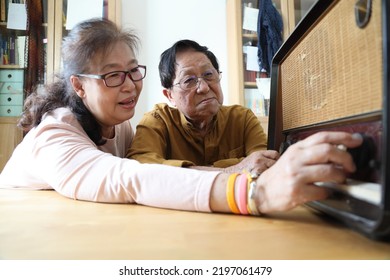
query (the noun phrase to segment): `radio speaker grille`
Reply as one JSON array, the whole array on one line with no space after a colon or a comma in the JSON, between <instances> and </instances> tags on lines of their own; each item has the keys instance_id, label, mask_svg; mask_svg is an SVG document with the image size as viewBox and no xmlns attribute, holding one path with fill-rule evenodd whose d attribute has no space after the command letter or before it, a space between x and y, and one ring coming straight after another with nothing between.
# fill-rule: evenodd
<instances>
[{"instance_id":1,"label":"radio speaker grille","mask_svg":"<svg viewBox=\"0 0 390 280\"><path fill-rule=\"evenodd\" d=\"M282 92L283 120L283 130L291 129L329 121L382 110L383 71L382 58L381 9L381 1L373 0L371 18L367 26L360 28L356 25L354 5L357 0L343 0L337 2L307 33L280 65L280 84Z\"/></svg>"}]
</instances>

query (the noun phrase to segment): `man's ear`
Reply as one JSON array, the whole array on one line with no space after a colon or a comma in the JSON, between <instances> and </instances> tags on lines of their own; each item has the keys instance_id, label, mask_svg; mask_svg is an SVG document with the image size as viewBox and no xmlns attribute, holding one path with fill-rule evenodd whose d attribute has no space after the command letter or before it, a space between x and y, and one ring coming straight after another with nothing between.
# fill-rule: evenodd
<instances>
[{"instance_id":1,"label":"man's ear","mask_svg":"<svg viewBox=\"0 0 390 280\"><path fill-rule=\"evenodd\" d=\"M169 89L164 88L163 91L164 96L168 99L173 106L176 106L175 102L172 96L172 91Z\"/></svg>"},{"instance_id":2,"label":"man's ear","mask_svg":"<svg viewBox=\"0 0 390 280\"><path fill-rule=\"evenodd\" d=\"M74 75L73 74L70 78L70 81L74 90L78 96L82 99L85 97L85 92L83 88L83 84L81 83L80 78Z\"/></svg>"}]
</instances>

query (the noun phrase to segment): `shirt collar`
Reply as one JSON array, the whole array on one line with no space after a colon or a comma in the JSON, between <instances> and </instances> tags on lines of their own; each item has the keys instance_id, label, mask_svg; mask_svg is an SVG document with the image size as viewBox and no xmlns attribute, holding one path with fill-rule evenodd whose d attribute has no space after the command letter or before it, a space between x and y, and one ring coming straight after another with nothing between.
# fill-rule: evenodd
<instances>
[{"instance_id":1,"label":"shirt collar","mask_svg":"<svg viewBox=\"0 0 390 280\"><path fill-rule=\"evenodd\" d=\"M194 130L194 127L192 123L187 120L184 114L180 112L181 125L186 129ZM220 113L220 109L217 114L214 116L212 121L213 123L213 128L214 128L217 122L218 116Z\"/></svg>"}]
</instances>

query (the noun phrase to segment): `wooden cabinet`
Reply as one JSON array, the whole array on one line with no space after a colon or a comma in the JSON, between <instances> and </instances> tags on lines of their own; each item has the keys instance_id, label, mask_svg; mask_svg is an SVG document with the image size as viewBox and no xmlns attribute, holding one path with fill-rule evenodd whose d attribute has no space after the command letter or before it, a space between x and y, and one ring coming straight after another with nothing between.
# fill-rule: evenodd
<instances>
[{"instance_id":1,"label":"wooden cabinet","mask_svg":"<svg viewBox=\"0 0 390 280\"><path fill-rule=\"evenodd\" d=\"M14 117L19 116L22 112L24 98L23 91L24 69L12 68L7 68L4 64L4 68L0 68L0 117Z\"/></svg>"},{"instance_id":2,"label":"wooden cabinet","mask_svg":"<svg viewBox=\"0 0 390 280\"><path fill-rule=\"evenodd\" d=\"M17 144L23 139L23 133L17 126L18 119L22 112L24 100L24 70L29 71L30 69L23 69L25 53L25 49L11 61L11 56L3 57L6 52L4 50L4 44L0 44L1 53L0 51L0 173L8 160ZM33 0L36 1L42 1L43 17L43 21L41 26L45 39L40 44L44 45L45 76L44 83L53 82L54 74L58 72L61 67L61 44L63 36L67 34L66 25L66 14L67 0ZM104 0L103 5L104 17L109 19L120 25L121 21L121 0ZM11 30L7 28L6 14L7 9L0 5L0 42L11 37L14 38L26 36L26 31L20 30Z\"/></svg>"},{"instance_id":3,"label":"wooden cabinet","mask_svg":"<svg viewBox=\"0 0 390 280\"><path fill-rule=\"evenodd\" d=\"M261 87L263 91L269 87L269 77L260 71L247 71L247 64L248 56L245 50L248 46L257 47L258 36L256 31L247 30L243 28L244 13L245 7L258 9L259 0L227 0L227 33L228 55L228 75L229 79L228 86L228 99L230 104L239 104L251 108L258 117L265 131L268 132L268 101L266 97L265 101L260 95L259 84L266 85ZM283 38L286 39L293 30L299 21L317 0L274 0L273 4L281 15L283 22ZM256 79L268 79L268 80L258 80L256 83Z\"/></svg>"},{"instance_id":4,"label":"wooden cabinet","mask_svg":"<svg viewBox=\"0 0 390 280\"><path fill-rule=\"evenodd\" d=\"M24 66L26 34L26 30L22 30L15 26L9 26L7 23L9 9L9 5L8 1L2 1L0 7L0 173L12 153L14 148L22 140L22 131L17 127L18 118L22 112L24 100ZM15 3L12 8L14 12L14 8L24 7Z\"/></svg>"},{"instance_id":5,"label":"wooden cabinet","mask_svg":"<svg viewBox=\"0 0 390 280\"><path fill-rule=\"evenodd\" d=\"M15 146L21 141L23 136L21 131L16 125L19 117L0 117L0 140L1 138L0 145L0 173L1 171L11 155L13 151Z\"/></svg>"},{"instance_id":6,"label":"wooden cabinet","mask_svg":"<svg viewBox=\"0 0 390 280\"><path fill-rule=\"evenodd\" d=\"M23 87L24 69L22 69L17 65L2 65L0 68L0 172L11 155L15 146L21 141L23 135L21 130L17 126L18 118L22 111L24 98L23 93Z\"/></svg>"}]
</instances>

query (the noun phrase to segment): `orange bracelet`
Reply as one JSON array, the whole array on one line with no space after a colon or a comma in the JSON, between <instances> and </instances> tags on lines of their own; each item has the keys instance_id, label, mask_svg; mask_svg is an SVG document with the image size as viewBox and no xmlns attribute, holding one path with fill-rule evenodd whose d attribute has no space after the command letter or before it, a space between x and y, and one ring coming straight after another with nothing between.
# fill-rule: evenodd
<instances>
[{"instance_id":1,"label":"orange bracelet","mask_svg":"<svg viewBox=\"0 0 390 280\"><path fill-rule=\"evenodd\" d=\"M244 215L248 215L247 200L247 192L248 186L247 188L248 183L248 179L246 174L244 173L239 176L238 190L237 192L238 200L237 198L238 203L237 203L240 213Z\"/></svg>"},{"instance_id":2,"label":"orange bracelet","mask_svg":"<svg viewBox=\"0 0 390 280\"><path fill-rule=\"evenodd\" d=\"M238 175L238 173L234 173L229 176L227 185L226 196L229 207L232 212L236 214L240 214L240 212L236 204L235 197L235 181Z\"/></svg>"}]
</instances>

